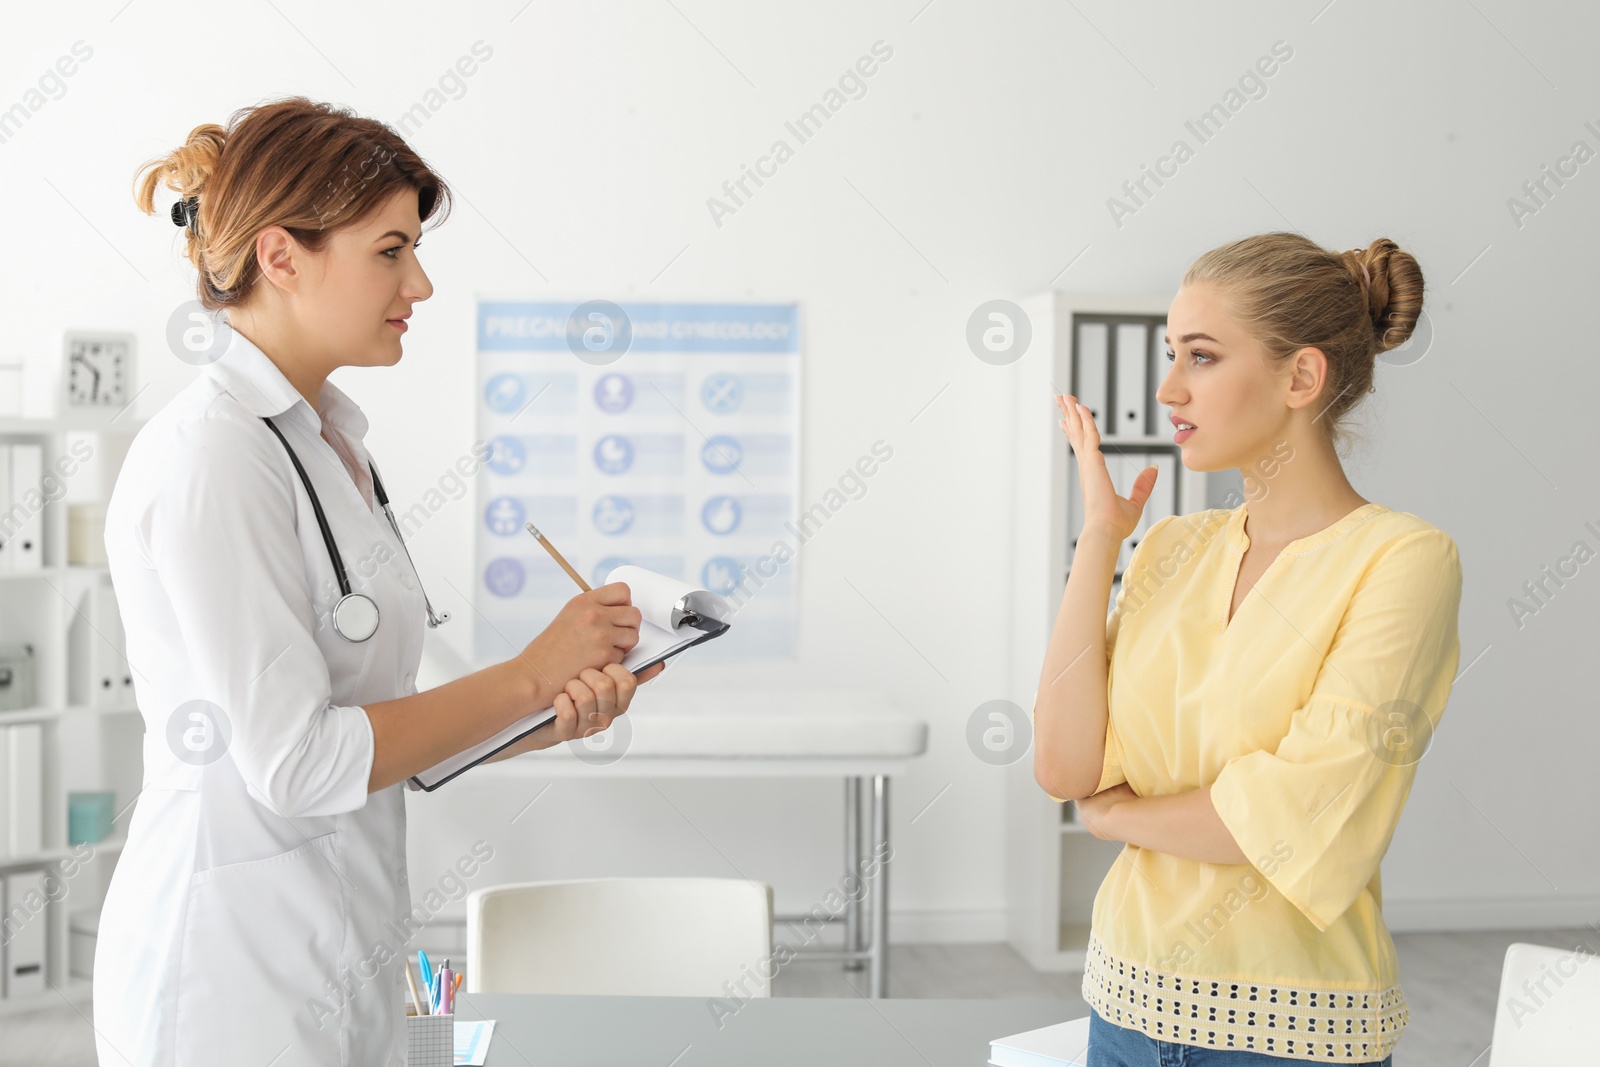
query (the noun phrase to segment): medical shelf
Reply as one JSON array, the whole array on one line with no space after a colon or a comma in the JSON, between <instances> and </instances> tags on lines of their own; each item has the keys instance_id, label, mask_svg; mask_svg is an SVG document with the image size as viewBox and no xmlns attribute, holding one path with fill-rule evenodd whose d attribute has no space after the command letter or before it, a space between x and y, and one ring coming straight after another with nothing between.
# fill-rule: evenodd
<instances>
[{"instance_id":1,"label":"medical shelf","mask_svg":"<svg viewBox=\"0 0 1600 1067\"><path fill-rule=\"evenodd\" d=\"M125 842L131 804L142 786L143 721L130 701L99 707L72 700L71 674L82 668L68 639L77 604L91 585L110 581L106 564L67 564L68 505L107 500L124 456L142 423L125 413L106 425L79 418L55 419L0 417L0 444L28 442L43 444L46 471L54 469L67 488L54 501L45 496L41 515L42 567L31 571L0 573L0 642L25 641L34 647L36 693L33 706L0 712L0 726L37 722L42 728L43 849L24 855L0 855L0 877L36 868L47 872L47 894L42 908L35 913L25 902L2 901L6 920L45 923L45 991L31 996L0 996L0 1016L87 1001L92 982L71 970L72 914L98 914L113 870ZM93 790L114 791L117 819L108 838L88 845L68 845L67 794ZM55 461L72 455L77 463L71 475L62 477ZM19 501L14 498L0 502L7 512Z\"/></svg>"}]
</instances>

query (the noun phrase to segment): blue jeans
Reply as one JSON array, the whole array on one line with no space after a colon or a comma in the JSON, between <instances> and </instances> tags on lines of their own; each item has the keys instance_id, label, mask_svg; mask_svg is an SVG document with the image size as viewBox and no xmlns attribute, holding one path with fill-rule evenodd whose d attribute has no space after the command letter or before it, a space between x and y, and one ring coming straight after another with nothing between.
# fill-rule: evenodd
<instances>
[{"instance_id":1,"label":"blue jeans","mask_svg":"<svg viewBox=\"0 0 1600 1067\"><path fill-rule=\"evenodd\" d=\"M1303 1067L1308 1061L1241 1050L1198 1047L1153 1039L1139 1031L1107 1022L1091 1009L1087 1067L1292 1067ZM1392 1055L1381 1061L1373 1061L1348 1067L1392 1067Z\"/></svg>"}]
</instances>

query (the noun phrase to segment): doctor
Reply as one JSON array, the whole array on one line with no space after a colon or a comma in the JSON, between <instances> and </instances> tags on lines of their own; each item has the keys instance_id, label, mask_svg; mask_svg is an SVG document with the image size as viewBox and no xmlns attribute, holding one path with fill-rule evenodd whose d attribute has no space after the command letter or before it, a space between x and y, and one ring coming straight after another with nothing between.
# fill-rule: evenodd
<instances>
[{"instance_id":1,"label":"doctor","mask_svg":"<svg viewBox=\"0 0 1600 1067\"><path fill-rule=\"evenodd\" d=\"M406 877L404 781L534 711L555 706L559 719L504 756L605 730L628 706L638 680L619 663L637 641L640 616L621 582L575 597L517 657L423 693L414 686L425 626L436 618L385 507L381 476L362 443L368 423L360 409L326 378L338 366L394 366L413 306L433 292L416 254L422 223L448 204L449 190L387 125L297 97L238 111L227 128L203 124L169 157L146 164L135 199L150 214L158 183L181 195L175 209L205 308L227 311L227 348L136 435L107 508L106 546L145 727L143 784L101 916L92 995L101 1065L401 1065L405 1056L403 961L416 926ZM401 416L427 421L426 399Z\"/></svg>"}]
</instances>

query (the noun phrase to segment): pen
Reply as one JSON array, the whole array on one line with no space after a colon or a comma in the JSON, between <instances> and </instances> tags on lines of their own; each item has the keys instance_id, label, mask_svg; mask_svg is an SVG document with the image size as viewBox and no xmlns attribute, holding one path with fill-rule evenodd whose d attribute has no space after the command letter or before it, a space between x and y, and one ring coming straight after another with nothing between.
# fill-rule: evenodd
<instances>
[{"instance_id":1,"label":"pen","mask_svg":"<svg viewBox=\"0 0 1600 1067\"><path fill-rule=\"evenodd\" d=\"M434 976L427 956L425 951L418 950L419 972L422 978L424 987L429 996L429 1014L433 1012L433 984Z\"/></svg>"},{"instance_id":2,"label":"pen","mask_svg":"<svg viewBox=\"0 0 1600 1067\"><path fill-rule=\"evenodd\" d=\"M453 990L453 975L450 969L449 960L447 957L440 973L440 1002L442 1014L452 1014L451 999L451 994Z\"/></svg>"},{"instance_id":3,"label":"pen","mask_svg":"<svg viewBox=\"0 0 1600 1067\"><path fill-rule=\"evenodd\" d=\"M591 587L537 528L531 521L525 524L526 530L540 542L555 560L578 585L585 592L591 591Z\"/></svg>"},{"instance_id":4,"label":"pen","mask_svg":"<svg viewBox=\"0 0 1600 1067\"><path fill-rule=\"evenodd\" d=\"M419 1016L429 1014L423 1002L411 970L409 960L402 959L405 970L406 978L414 1008L415 1014Z\"/></svg>"},{"instance_id":5,"label":"pen","mask_svg":"<svg viewBox=\"0 0 1600 1067\"><path fill-rule=\"evenodd\" d=\"M443 1014L453 1014L454 987L455 989L454 975L447 964L442 981L443 1001Z\"/></svg>"}]
</instances>

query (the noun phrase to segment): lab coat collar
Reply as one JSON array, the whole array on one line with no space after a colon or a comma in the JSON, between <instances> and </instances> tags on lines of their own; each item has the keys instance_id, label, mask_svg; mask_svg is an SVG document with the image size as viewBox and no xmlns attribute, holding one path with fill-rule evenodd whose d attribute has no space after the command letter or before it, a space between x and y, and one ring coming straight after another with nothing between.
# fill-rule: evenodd
<instances>
[{"instance_id":1,"label":"lab coat collar","mask_svg":"<svg viewBox=\"0 0 1600 1067\"><path fill-rule=\"evenodd\" d=\"M257 346L237 330L231 330L229 343L222 356L206 368L213 378L252 413L263 418L291 412L319 435L324 417L348 438L362 441L369 424L360 407L331 381L325 381L319 399L320 411L314 410L273 361Z\"/></svg>"}]
</instances>

